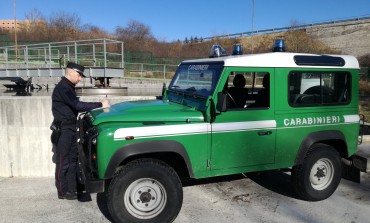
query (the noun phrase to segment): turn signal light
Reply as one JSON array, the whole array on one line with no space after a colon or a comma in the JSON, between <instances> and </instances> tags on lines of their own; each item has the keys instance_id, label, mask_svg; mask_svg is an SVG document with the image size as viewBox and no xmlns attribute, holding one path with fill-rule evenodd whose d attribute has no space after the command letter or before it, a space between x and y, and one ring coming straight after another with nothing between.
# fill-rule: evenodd
<instances>
[{"instance_id":1,"label":"turn signal light","mask_svg":"<svg viewBox=\"0 0 370 223\"><path fill-rule=\"evenodd\" d=\"M134 136L127 136L126 135L125 140L133 140L134 138Z\"/></svg>"}]
</instances>

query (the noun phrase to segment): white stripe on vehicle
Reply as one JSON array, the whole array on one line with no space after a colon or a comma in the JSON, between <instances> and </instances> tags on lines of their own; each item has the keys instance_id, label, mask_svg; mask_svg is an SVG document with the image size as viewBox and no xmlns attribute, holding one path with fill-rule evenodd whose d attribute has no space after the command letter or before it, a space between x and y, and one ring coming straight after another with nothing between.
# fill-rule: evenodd
<instances>
[{"instance_id":1,"label":"white stripe on vehicle","mask_svg":"<svg viewBox=\"0 0 370 223\"><path fill-rule=\"evenodd\" d=\"M244 131L262 129L267 129L276 128L276 121L274 120L266 120L262 121L258 121L242 122L220 123L212 124L212 132L215 133L222 132L226 132L233 131L231 132L240 131Z\"/></svg>"},{"instance_id":2,"label":"white stripe on vehicle","mask_svg":"<svg viewBox=\"0 0 370 223\"><path fill-rule=\"evenodd\" d=\"M125 137L132 136L137 139L138 138L149 138L164 137L184 135L205 134L212 131L212 133L232 132L249 131L263 129L276 129L277 125L275 120L264 120L262 121L236 122L221 123L217 123L209 124L211 123L191 124L167 125L163 125L144 127L120 128L115 131L114 136L114 140L125 140ZM344 124L356 123L360 120L358 115L344 115ZM279 127L281 128L278 129L293 128L312 127L333 125L337 125L342 123L338 123L332 124L326 123L322 125L308 125L304 126L300 125Z\"/></svg>"},{"instance_id":3,"label":"white stripe on vehicle","mask_svg":"<svg viewBox=\"0 0 370 223\"><path fill-rule=\"evenodd\" d=\"M359 122L360 120L360 119L359 115L344 115L343 118L344 116L345 123L350 123Z\"/></svg>"},{"instance_id":4,"label":"white stripe on vehicle","mask_svg":"<svg viewBox=\"0 0 370 223\"><path fill-rule=\"evenodd\" d=\"M170 125L164 125L145 127L121 128L116 130L114 134L114 140L124 140L128 136L132 136L135 138L147 138L164 137L181 135L200 134L205 134L211 131L211 124L207 123L200 124L192 124ZM276 128L276 120L267 120L265 121L237 122L225 123L216 123L212 124L212 132L214 133L229 132L248 131L252 130L272 128Z\"/></svg>"},{"instance_id":5,"label":"white stripe on vehicle","mask_svg":"<svg viewBox=\"0 0 370 223\"><path fill-rule=\"evenodd\" d=\"M161 137L174 135L193 134L199 134L208 132L209 127L209 123L204 123L200 124L192 124L170 125L161 125L146 127L121 128L116 130L114 134L114 139L116 140L123 139L128 136L132 136L136 138L149 137Z\"/></svg>"}]
</instances>

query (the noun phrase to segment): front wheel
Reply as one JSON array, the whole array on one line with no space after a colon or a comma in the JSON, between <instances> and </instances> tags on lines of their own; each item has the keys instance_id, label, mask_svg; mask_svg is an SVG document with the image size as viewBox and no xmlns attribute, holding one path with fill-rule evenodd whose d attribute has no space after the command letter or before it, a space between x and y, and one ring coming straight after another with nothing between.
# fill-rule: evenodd
<instances>
[{"instance_id":1,"label":"front wheel","mask_svg":"<svg viewBox=\"0 0 370 223\"><path fill-rule=\"evenodd\" d=\"M335 149L328 145L324 144L315 144L308 151L302 163L293 167L292 172L292 185L294 190L302 199L310 201L316 201L323 200L329 197L334 193L340 182L342 173L342 167L339 153Z\"/></svg>"},{"instance_id":2,"label":"front wheel","mask_svg":"<svg viewBox=\"0 0 370 223\"><path fill-rule=\"evenodd\" d=\"M181 209L183 196L181 181L174 170L171 167L160 161L151 159L143 159L134 161L123 167L118 171L111 183L108 190L108 208L111 215L115 222L162 222L172 222L176 217Z\"/></svg>"}]
</instances>

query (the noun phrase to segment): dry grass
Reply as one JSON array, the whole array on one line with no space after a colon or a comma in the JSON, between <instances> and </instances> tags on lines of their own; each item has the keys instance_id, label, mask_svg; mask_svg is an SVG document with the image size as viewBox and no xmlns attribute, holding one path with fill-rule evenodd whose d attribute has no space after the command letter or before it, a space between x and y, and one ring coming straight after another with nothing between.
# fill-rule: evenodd
<instances>
[{"instance_id":1,"label":"dry grass","mask_svg":"<svg viewBox=\"0 0 370 223\"><path fill-rule=\"evenodd\" d=\"M359 91L360 95L370 95L370 82L366 80L360 80L359 83Z\"/></svg>"},{"instance_id":2,"label":"dry grass","mask_svg":"<svg viewBox=\"0 0 370 223\"><path fill-rule=\"evenodd\" d=\"M365 122L370 122L370 103L368 102L362 102L361 104L360 102L359 109L359 114L361 114L365 116Z\"/></svg>"},{"instance_id":3,"label":"dry grass","mask_svg":"<svg viewBox=\"0 0 370 223\"><path fill-rule=\"evenodd\" d=\"M370 102L364 101L360 101L359 108L359 114L361 114L365 116L365 120L366 122L370 122ZM359 82L359 94L363 96L367 96L370 95L370 82L367 80L369 79L361 79Z\"/></svg>"}]
</instances>

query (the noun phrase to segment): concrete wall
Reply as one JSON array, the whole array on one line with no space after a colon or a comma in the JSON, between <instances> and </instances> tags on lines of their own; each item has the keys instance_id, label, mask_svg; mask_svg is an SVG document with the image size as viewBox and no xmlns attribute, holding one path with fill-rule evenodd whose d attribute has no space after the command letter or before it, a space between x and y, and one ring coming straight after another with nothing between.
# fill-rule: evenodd
<instances>
[{"instance_id":1,"label":"concrete wall","mask_svg":"<svg viewBox=\"0 0 370 223\"><path fill-rule=\"evenodd\" d=\"M323 25L315 25L305 31L310 35L325 43L328 46L332 48L340 51L344 54L348 54L353 55L358 57L366 54L370 53L370 19L364 19L364 20L344 22L327 24Z\"/></svg>"},{"instance_id":2,"label":"concrete wall","mask_svg":"<svg viewBox=\"0 0 370 223\"><path fill-rule=\"evenodd\" d=\"M45 177L54 176L55 166L51 161L52 153L51 151L52 147L50 140L51 131L49 127L53 119L51 111L51 100L50 96L15 97L11 96L4 96L0 98L0 177L7 177L11 176L20 177ZM155 99L155 96L128 96L124 97L114 96L108 97L112 104L124 101L138 100L143 99ZM81 101L98 101L106 97L93 96L87 97L81 97Z\"/></svg>"}]
</instances>

